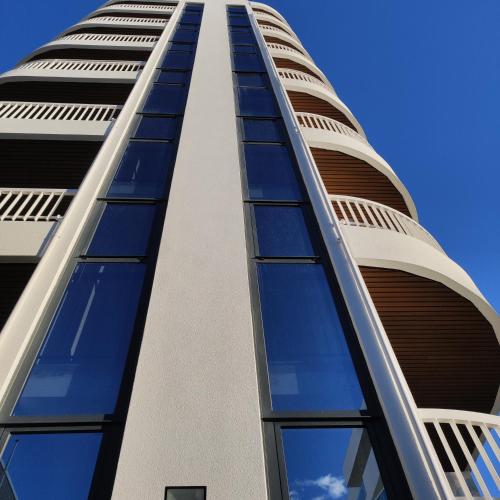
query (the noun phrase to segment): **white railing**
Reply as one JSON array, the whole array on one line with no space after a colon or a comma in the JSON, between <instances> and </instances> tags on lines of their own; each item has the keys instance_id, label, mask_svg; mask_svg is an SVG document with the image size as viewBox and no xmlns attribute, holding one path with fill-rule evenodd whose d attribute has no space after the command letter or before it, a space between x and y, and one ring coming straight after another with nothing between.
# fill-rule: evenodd
<instances>
[{"instance_id":1,"label":"white railing","mask_svg":"<svg viewBox=\"0 0 500 500\"><path fill-rule=\"evenodd\" d=\"M327 131L336 133L354 138L368 144L368 142L364 137L354 130L338 121L321 115L303 112L297 112L296 116L299 123L302 127Z\"/></svg>"},{"instance_id":2,"label":"white railing","mask_svg":"<svg viewBox=\"0 0 500 500\"><path fill-rule=\"evenodd\" d=\"M139 4L134 4L116 3L102 8L105 9L113 9L115 8L131 10L144 10L149 11L153 10L157 11L159 10L169 12L174 12L176 6L161 5Z\"/></svg>"},{"instance_id":3,"label":"white railing","mask_svg":"<svg viewBox=\"0 0 500 500\"><path fill-rule=\"evenodd\" d=\"M23 64L15 69L30 69L49 70L72 71L101 71L124 72L136 72L142 69L145 63L138 61L115 61L75 60L53 59L46 59L33 61Z\"/></svg>"},{"instance_id":4,"label":"white railing","mask_svg":"<svg viewBox=\"0 0 500 500\"><path fill-rule=\"evenodd\" d=\"M110 34L88 33L81 33L79 34L75 34L67 35L57 39L57 40L80 41L109 42L139 43L155 43L159 38L158 36L150 35L130 35Z\"/></svg>"},{"instance_id":5,"label":"white railing","mask_svg":"<svg viewBox=\"0 0 500 500\"><path fill-rule=\"evenodd\" d=\"M310 58L299 51L288 46L276 43L272 43L266 42L267 47L272 50L278 50L287 52L300 55L300 56L305 57Z\"/></svg>"},{"instance_id":6,"label":"white railing","mask_svg":"<svg viewBox=\"0 0 500 500\"><path fill-rule=\"evenodd\" d=\"M103 16L101 17L92 18L81 22L78 24L100 24L115 23L132 24L151 25L155 25L162 26L166 24L167 20L162 18L149 18L114 16Z\"/></svg>"},{"instance_id":7,"label":"white railing","mask_svg":"<svg viewBox=\"0 0 500 500\"><path fill-rule=\"evenodd\" d=\"M266 14L259 12L254 13L257 22L262 21L267 21L275 24L282 28L286 33L293 37L296 37L291 28L288 24L268 14Z\"/></svg>"},{"instance_id":8,"label":"white railing","mask_svg":"<svg viewBox=\"0 0 500 500\"><path fill-rule=\"evenodd\" d=\"M289 43L295 43L300 47L296 50L298 50L302 49L305 50L300 43L295 37L292 37L287 33L273 26L265 25L260 25L260 31L261 29L263 35L268 36L285 35L292 41Z\"/></svg>"},{"instance_id":9,"label":"white railing","mask_svg":"<svg viewBox=\"0 0 500 500\"><path fill-rule=\"evenodd\" d=\"M324 82L318 78L298 70L287 69L281 68L277 68L280 77L304 82L319 85L331 91L331 87Z\"/></svg>"},{"instance_id":10,"label":"white railing","mask_svg":"<svg viewBox=\"0 0 500 500\"><path fill-rule=\"evenodd\" d=\"M118 115L121 106L113 105L83 104L61 103L22 102L16 101L0 101L0 119L46 120L90 121L97 121L101 122L110 121Z\"/></svg>"},{"instance_id":11,"label":"white railing","mask_svg":"<svg viewBox=\"0 0 500 500\"><path fill-rule=\"evenodd\" d=\"M290 34L286 31L284 29L273 26L261 24L260 23L259 27L261 31L267 31L275 33L284 34L289 36L292 38Z\"/></svg>"},{"instance_id":12,"label":"white railing","mask_svg":"<svg viewBox=\"0 0 500 500\"><path fill-rule=\"evenodd\" d=\"M72 197L76 194L76 190L52 189L24 189L0 188L0 221L12 221L16 222L29 221L56 221L61 218L67 206L66 202L62 207L61 204L66 197Z\"/></svg>"},{"instance_id":13,"label":"white railing","mask_svg":"<svg viewBox=\"0 0 500 500\"><path fill-rule=\"evenodd\" d=\"M417 238L431 245L442 252L442 250L439 244L429 232L412 219L404 214L383 204L356 197L335 195L330 195L329 197L339 218L341 224L350 226L383 229L396 232Z\"/></svg>"},{"instance_id":14,"label":"white railing","mask_svg":"<svg viewBox=\"0 0 500 500\"><path fill-rule=\"evenodd\" d=\"M500 496L500 417L494 415L463 411L443 409L420 409L419 414L424 423L433 427L452 470L446 474L456 497L467 499L483 498L491 500Z\"/></svg>"}]
</instances>

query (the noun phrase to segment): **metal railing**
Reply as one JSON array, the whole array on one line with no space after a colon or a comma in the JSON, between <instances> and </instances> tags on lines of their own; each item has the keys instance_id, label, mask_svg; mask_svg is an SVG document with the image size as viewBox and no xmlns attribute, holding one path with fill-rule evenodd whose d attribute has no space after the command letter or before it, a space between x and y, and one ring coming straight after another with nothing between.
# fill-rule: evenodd
<instances>
[{"instance_id":1,"label":"metal railing","mask_svg":"<svg viewBox=\"0 0 500 500\"><path fill-rule=\"evenodd\" d=\"M66 202L76 194L76 190L52 189L28 189L0 188L0 221L22 222L29 221L41 221L46 222L59 220L64 214L69 204Z\"/></svg>"},{"instance_id":2,"label":"metal railing","mask_svg":"<svg viewBox=\"0 0 500 500\"><path fill-rule=\"evenodd\" d=\"M354 138L361 141L366 144L369 145L367 140L364 137L354 130L338 121L324 116L311 113L301 112L297 112L296 114L298 122L302 127L327 131L336 133Z\"/></svg>"},{"instance_id":3,"label":"metal railing","mask_svg":"<svg viewBox=\"0 0 500 500\"><path fill-rule=\"evenodd\" d=\"M318 78L298 70L287 69L281 68L277 68L280 77L304 82L322 86L323 87L331 91L332 91L332 87L327 84Z\"/></svg>"},{"instance_id":4,"label":"metal railing","mask_svg":"<svg viewBox=\"0 0 500 500\"><path fill-rule=\"evenodd\" d=\"M72 34L63 36L56 41L62 40L73 41L83 41L106 42L142 43L155 43L159 38L159 36L149 35L131 35L111 34L89 33L82 33L78 34Z\"/></svg>"},{"instance_id":5,"label":"metal railing","mask_svg":"<svg viewBox=\"0 0 500 500\"><path fill-rule=\"evenodd\" d=\"M113 105L85 104L59 103L23 102L17 101L0 101L0 119L52 120L91 121L110 121L118 115L121 106Z\"/></svg>"},{"instance_id":6,"label":"metal railing","mask_svg":"<svg viewBox=\"0 0 500 500\"><path fill-rule=\"evenodd\" d=\"M130 24L153 25L157 25L162 26L166 24L167 20L162 18L148 18L134 17L112 16L102 16L99 17L88 19L79 23L80 25L85 24L98 24L117 23Z\"/></svg>"},{"instance_id":7,"label":"metal railing","mask_svg":"<svg viewBox=\"0 0 500 500\"><path fill-rule=\"evenodd\" d=\"M158 11L158 10L170 12L174 12L176 6L160 5L140 4L136 4L116 3L118 4L113 4L102 8L105 9L113 9L115 8L131 10L153 10Z\"/></svg>"},{"instance_id":8,"label":"metal railing","mask_svg":"<svg viewBox=\"0 0 500 500\"><path fill-rule=\"evenodd\" d=\"M472 499L483 498L491 500L500 497L500 417L493 415L464 411L444 409L419 409L420 417L427 427L431 427L435 432L434 442L439 444L441 455L448 463L446 474L456 498Z\"/></svg>"},{"instance_id":9,"label":"metal railing","mask_svg":"<svg viewBox=\"0 0 500 500\"><path fill-rule=\"evenodd\" d=\"M142 69L145 63L140 61L118 61L80 60L50 59L43 59L26 63L19 66L15 69L30 69L49 70L72 71L100 71L123 72L136 72Z\"/></svg>"},{"instance_id":10,"label":"metal railing","mask_svg":"<svg viewBox=\"0 0 500 500\"><path fill-rule=\"evenodd\" d=\"M310 60L310 57L305 55L301 52L298 50L285 45L280 44L276 43L271 43L267 42L266 44L269 49L274 50L278 50L287 52L300 55L300 56L305 57Z\"/></svg>"},{"instance_id":11,"label":"metal railing","mask_svg":"<svg viewBox=\"0 0 500 500\"><path fill-rule=\"evenodd\" d=\"M402 213L388 206L372 201L357 197L334 195L328 195L339 218L341 224L350 226L381 229L387 230L414 237L431 245L440 251L444 251L434 237L414 220Z\"/></svg>"}]
</instances>

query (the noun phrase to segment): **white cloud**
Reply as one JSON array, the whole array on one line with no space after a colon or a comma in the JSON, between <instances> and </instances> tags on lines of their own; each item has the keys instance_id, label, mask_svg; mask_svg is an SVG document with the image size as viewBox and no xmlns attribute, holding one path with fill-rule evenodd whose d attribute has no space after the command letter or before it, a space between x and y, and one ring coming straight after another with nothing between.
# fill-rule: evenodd
<instances>
[{"instance_id":1,"label":"white cloud","mask_svg":"<svg viewBox=\"0 0 500 500\"><path fill-rule=\"evenodd\" d=\"M313 486L321 489L327 493L327 495L322 495L312 500L335 500L341 498L348 493L344 478L328 474L313 480L309 480L299 481L300 486Z\"/></svg>"}]
</instances>

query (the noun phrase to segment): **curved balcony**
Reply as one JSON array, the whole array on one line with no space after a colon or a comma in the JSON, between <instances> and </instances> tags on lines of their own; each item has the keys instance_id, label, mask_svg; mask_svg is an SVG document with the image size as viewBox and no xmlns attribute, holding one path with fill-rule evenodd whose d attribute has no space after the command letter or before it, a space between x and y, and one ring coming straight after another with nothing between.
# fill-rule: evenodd
<instances>
[{"instance_id":1,"label":"curved balcony","mask_svg":"<svg viewBox=\"0 0 500 500\"><path fill-rule=\"evenodd\" d=\"M456 498L468 499L483 498L491 499L500 498L500 452L498 442L500 434L500 417L494 415L454 410L434 409L420 409L419 414L427 429L453 493Z\"/></svg>"},{"instance_id":2,"label":"curved balcony","mask_svg":"<svg viewBox=\"0 0 500 500\"><path fill-rule=\"evenodd\" d=\"M118 13L139 13L154 14L171 15L175 11L176 7L167 5L161 5L142 3L133 4L121 3L116 3L98 9L91 13L89 17L99 15L97 14Z\"/></svg>"},{"instance_id":3,"label":"curved balcony","mask_svg":"<svg viewBox=\"0 0 500 500\"><path fill-rule=\"evenodd\" d=\"M270 26L262 25L264 26L260 26L260 30L265 39L266 43L274 43L284 45L296 50L300 53L312 60L311 56L309 54L298 40L285 33L281 30Z\"/></svg>"},{"instance_id":4,"label":"curved balcony","mask_svg":"<svg viewBox=\"0 0 500 500\"><path fill-rule=\"evenodd\" d=\"M286 24L288 24L286 20L278 11L266 4L258 2L250 2L250 5L252 9L255 13L261 13L270 15L281 21Z\"/></svg>"},{"instance_id":5,"label":"curved balcony","mask_svg":"<svg viewBox=\"0 0 500 500\"><path fill-rule=\"evenodd\" d=\"M99 82L134 83L139 73L144 66L144 62L138 61L119 61L105 60L103 61L91 60L45 59L39 59L21 65L7 72L0 75L0 84L7 82L31 80L44 81L57 81L61 79L68 81L86 81Z\"/></svg>"},{"instance_id":6,"label":"curved balcony","mask_svg":"<svg viewBox=\"0 0 500 500\"><path fill-rule=\"evenodd\" d=\"M363 193L362 197L375 201L382 201L394 208L401 209L409 214L416 220L418 219L417 212L413 201L406 188L386 161L371 147L366 138L341 122L317 114L297 112L296 116L304 137L317 160L318 166L323 177L328 175L328 167L321 171L321 163L315 150L337 151L359 161L352 161L350 176L355 176L356 164L360 167L376 169L371 175L364 171L359 173L357 181L351 178L349 182L353 184L352 189L348 184L344 186L338 179L330 188L328 182L324 179L327 189L334 189L333 194L357 195ZM354 185L363 191L354 191ZM336 163L340 164L342 160L338 159ZM377 178L370 182L373 176ZM335 169L333 163L330 168Z\"/></svg>"},{"instance_id":7,"label":"curved balcony","mask_svg":"<svg viewBox=\"0 0 500 500\"><path fill-rule=\"evenodd\" d=\"M54 231L56 225L60 222L77 190L51 189L30 189L0 188L0 258L12 257L19 258L39 258Z\"/></svg>"},{"instance_id":8,"label":"curved balcony","mask_svg":"<svg viewBox=\"0 0 500 500\"><path fill-rule=\"evenodd\" d=\"M101 140L106 134L112 123L119 113L121 106L111 105L52 103L9 101L0 101L0 138L7 139L54 139L69 138L85 140Z\"/></svg>"},{"instance_id":9,"label":"curved balcony","mask_svg":"<svg viewBox=\"0 0 500 500\"><path fill-rule=\"evenodd\" d=\"M35 59L39 59L38 55L53 51L61 51L61 49L85 49L90 50L94 49L107 50L140 51L151 50L159 39L159 36L151 35L127 35L111 34L89 33L76 34L66 35L44 45L33 52L21 61L22 64Z\"/></svg>"},{"instance_id":10,"label":"curved balcony","mask_svg":"<svg viewBox=\"0 0 500 500\"><path fill-rule=\"evenodd\" d=\"M332 203L341 224L342 232L363 276L375 306L418 407L437 407L489 413L498 403L498 389L500 377L500 329L499 318L468 275L460 266L448 257L430 234L416 222L390 207L359 198L331 196Z\"/></svg>"},{"instance_id":11,"label":"curved balcony","mask_svg":"<svg viewBox=\"0 0 500 500\"><path fill-rule=\"evenodd\" d=\"M283 22L268 14L259 13L255 13L255 18L260 27L264 26L264 25L268 26L272 26L280 29L290 36L298 40L298 38L294 32L288 24Z\"/></svg>"},{"instance_id":12,"label":"curved balcony","mask_svg":"<svg viewBox=\"0 0 500 500\"><path fill-rule=\"evenodd\" d=\"M81 28L112 28L135 29L155 29L162 30L168 22L166 19L160 18L136 17L114 16L102 16L93 18L87 19L65 30L61 35L69 34Z\"/></svg>"}]
</instances>

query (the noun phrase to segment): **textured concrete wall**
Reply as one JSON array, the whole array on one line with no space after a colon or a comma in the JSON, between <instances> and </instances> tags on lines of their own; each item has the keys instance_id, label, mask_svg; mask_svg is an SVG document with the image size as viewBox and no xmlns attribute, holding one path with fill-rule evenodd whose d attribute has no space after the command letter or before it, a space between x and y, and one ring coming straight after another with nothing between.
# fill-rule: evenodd
<instances>
[{"instance_id":1,"label":"textured concrete wall","mask_svg":"<svg viewBox=\"0 0 500 500\"><path fill-rule=\"evenodd\" d=\"M205 7L195 64L148 314L118 468L113 499L161 499L166 485L207 485L210 500L262 500L267 498L245 243L244 225L231 68L224 0L210 0Z\"/></svg>"}]
</instances>

